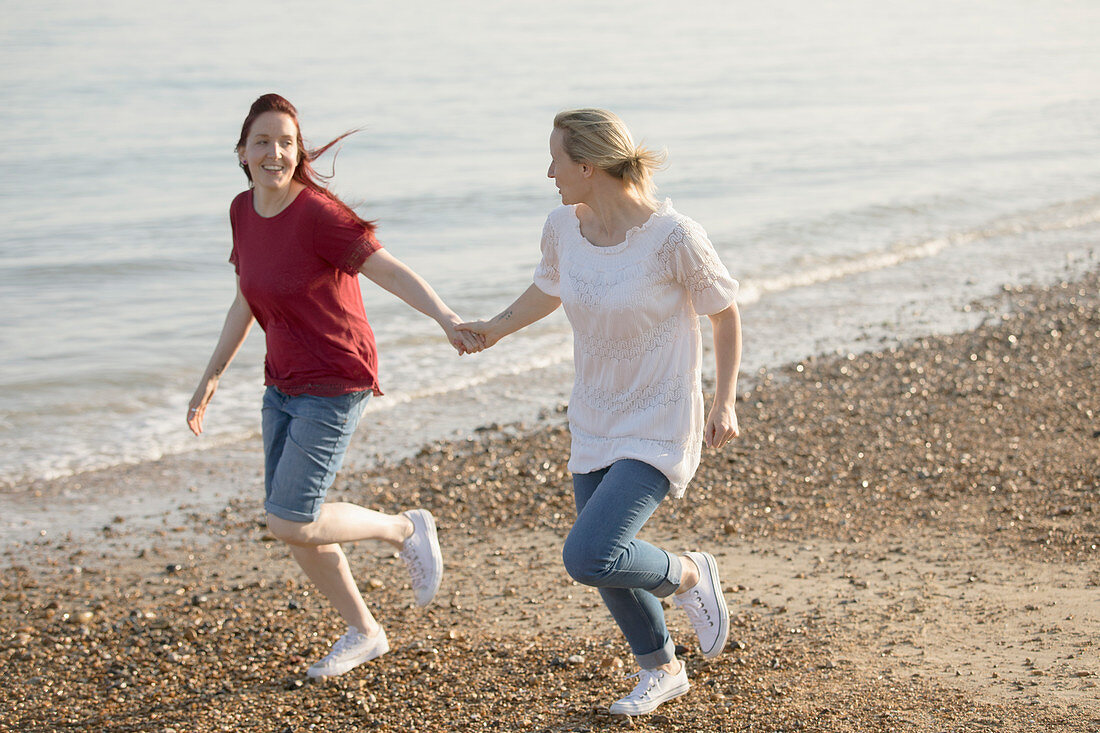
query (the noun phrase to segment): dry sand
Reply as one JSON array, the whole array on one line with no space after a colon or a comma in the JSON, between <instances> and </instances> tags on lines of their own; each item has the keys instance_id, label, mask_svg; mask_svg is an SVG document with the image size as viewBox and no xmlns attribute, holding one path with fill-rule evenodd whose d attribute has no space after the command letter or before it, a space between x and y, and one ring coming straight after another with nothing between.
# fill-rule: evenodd
<instances>
[{"instance_id":1,"label":"dry sand","mask_svg":"<svg viewBox=\"0 0 1100 733\"><path fill-rule=\"evenodd\" d=\"M365 543L347 548L369 603L387 629L394 651L336 680L310 684L303 673L342 631L334 612L317 597L261 523L259 453L250 445L43 483L2 500L42 534L25 542L9 538L0 588L0 729L150 731L532 730L537 731L1100 731L1100 392L1096 378L1100 347L1100 273L1072 284L1006 291L980 306L989 314L983 326L959 335L926 338L888 351L814 359L757 377L738 408L744 436L723 453L708 452L685 501L666 502L644 535L674 550L708 549L718 557L732 612L731 644L723 656L707 663L695 652L685 618L670 609L669 621L693 680L692 692L645 717L609 717L606 705L632 687L632 659L594 591L571 582L562 569L558 550L572 519L564 417L556 412L528 431L491 427L464 443L427 446L413 460L341 477L331 496L391 511L423 504L439 519L448 571L436 605L414 609L400 562L383 546ZM44 505L62 505L99 527L94 533L68 531ZM156 495L152 515L135 498Z\"/></svg>"}]
</instances>

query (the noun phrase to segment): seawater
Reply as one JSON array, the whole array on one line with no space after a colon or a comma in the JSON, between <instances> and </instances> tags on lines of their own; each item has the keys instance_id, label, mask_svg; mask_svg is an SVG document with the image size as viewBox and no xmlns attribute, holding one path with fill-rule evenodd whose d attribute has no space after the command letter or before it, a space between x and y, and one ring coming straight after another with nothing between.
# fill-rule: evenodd
<instances>
[{"instance_id":1,"label":"seawater","mask_svg":"<svg viewBox=\"0 0 1100 733\"><path fill-rule=\"evenodd\" d=\"M222 383L199 440L183 425L187 401L216 341L234 287L229 252L228 203L245 186L232 149L248 104L262 92L279 91L298 105L307 138L318 144L354 127L336 159L333 189L376 221L383 244L419 271L463 317L490 317L523 291L538 260L540 226L557 199L546 173L551 116L566 107L601 106L616 110L646 143L669 150L669 167L659 175L660 193L702 224L742 287L746 373L818 353L868 348L918 333L953 330L974 324L966 305L1008 283L1044 282L1095 267L1100 212L1100 5L1082 0L1042 4L1023 0L901 3L789 0L774 3L514 2L377 4L336 0L315 5L195 2L173 5L119 0L13 5L0 26L0 121L9 149L0 194L0 485L17 491L29 481L254 438L262 380L262 334L256 329ZM483 423L526 420L569 399L571 334L560 312L477 357L454 356L434 324L364 280L364 302L378 338L385 398L373 400L350 456L352 465L406 453L431 440L467 436Z\"/></svg>"}]
</instances>

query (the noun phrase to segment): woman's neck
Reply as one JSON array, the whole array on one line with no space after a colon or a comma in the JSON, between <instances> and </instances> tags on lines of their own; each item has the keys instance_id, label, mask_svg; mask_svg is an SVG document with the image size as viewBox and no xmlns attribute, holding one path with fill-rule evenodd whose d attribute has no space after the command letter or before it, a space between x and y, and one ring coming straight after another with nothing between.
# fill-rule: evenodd
<instances>
[{"instance_id":1,"label":"woman's neck","mask_svg":"<svg viewBox=\"0 0 1100 733\"><path fill-rule=\"evenodd\" d=\"M290 185L283 189L277 189L273 190L260 187L253 187L253 208L258 215L265 218L270 218L276 216L288 207L306 186L296 181L291 181Z\"/></svg>"},{"instance_id":2,"label":"woman's neck","mask_svg":"<svg viewBox=\"0 0 1100 733\"><path fill-rule=\"evenodd\" d=\"M592 244L599 246L613 246L625 240L627 232L636 227L642 226L657 209L653 204L639 195L631 188L624 188L617 190L593 191L593 195L580 204L587 210L581 213L582 233Z\"/></svg>"}]
</instances>

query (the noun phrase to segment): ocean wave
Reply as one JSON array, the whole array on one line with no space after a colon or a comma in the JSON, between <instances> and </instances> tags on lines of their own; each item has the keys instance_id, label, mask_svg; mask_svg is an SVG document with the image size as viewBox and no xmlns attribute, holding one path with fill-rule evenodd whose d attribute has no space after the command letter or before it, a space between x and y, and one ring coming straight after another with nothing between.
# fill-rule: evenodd
<instances>
[{"instance_id":1,"label":"ocean wave","mask_svg":"<svg viewBox=\"0 0 1100 733\"><path fill-rule=\"evenodd\" d=\"M930 238L922 241L897 243L885 248L825 257L806 257L801 260L801 268L781 275L747 278L742 280L738 302L744 304L755 303L766 295L843 279L855 275L891 268L905 263L934 257L949 249L968 246L1002 237L1089 228L1100 223L1100 195L1073 201L1060 203L1001 217L977 227Z\"/></svg>"}]
</instances>

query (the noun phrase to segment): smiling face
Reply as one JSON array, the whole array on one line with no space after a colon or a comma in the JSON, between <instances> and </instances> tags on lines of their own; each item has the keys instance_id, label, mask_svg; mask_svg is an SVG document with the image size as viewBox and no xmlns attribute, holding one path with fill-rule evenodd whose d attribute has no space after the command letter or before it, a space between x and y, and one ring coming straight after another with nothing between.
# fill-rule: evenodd
<instances>
[{"instance_id":1,"label":"smiling face","mask_svg":"<svg viewBox=\"0 0 1100 733\"><path fill-rule=\"evenodd\" d=\"M286 113L270 111L259 115L252 124L244 146L238 149L239 158L248 169L254 185L272 191L284 191L289 189L299 160L300 150L297 143L298 129L294 119Z\"/></svg>"},{"instance_id":2,"label":"smiling face","mask_svg":"<svg viewBox=\"0 0 1100 733\"><path fill-rule=\"evenodd\" d=\"M552 160L546 175L554 180L562 199L562 204L575 204L583 201L584 194L587 189L588 178L585 174L587 165L575 162L565 150L564 143L565 131L559 128L554 128L550 137L550 151Z\"/></svg>"}]
</instances>

